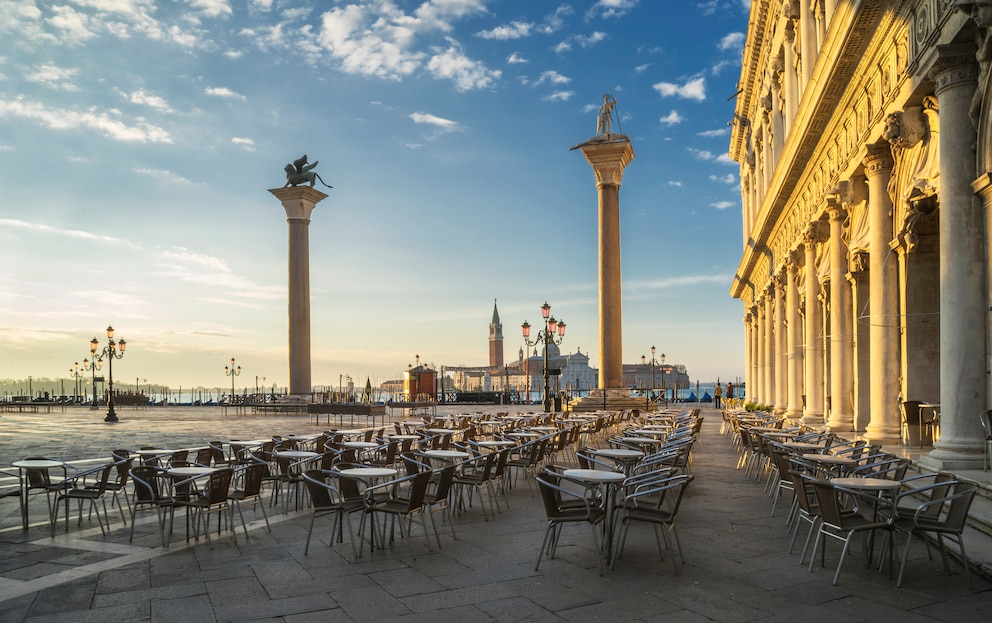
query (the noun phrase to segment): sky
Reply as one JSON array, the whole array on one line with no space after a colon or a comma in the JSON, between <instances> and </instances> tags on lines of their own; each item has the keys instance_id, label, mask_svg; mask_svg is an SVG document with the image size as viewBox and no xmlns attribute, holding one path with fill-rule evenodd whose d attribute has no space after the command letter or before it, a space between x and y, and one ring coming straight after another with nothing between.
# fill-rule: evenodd
<instances>
[{"instance_id":1,"label":"sky","mask_svg":"<svg viewBox=\"0 0 992 623\"><path fill-rule=\"evenodd\" d=\"M488 333L495 300L503 323L506 361L518 359L521 322L539 323L543 302L568 326L562 352L584 352L598 363L597 193L592 169L575 146L595 135L597 111L605 93L616 97L614 128L629 136L636 156L625 172L620 193L623 294L623 360L633 364L653 346L697 381L744 376L742 306L728 294L742 251L739 167L727 155L750 0L247 0L0 0L0 293L0 378L62 377L88 354L91 337L105 344L107 324L128 344L125 357L114 365L115 382L141 379L174 387L229 385L223 370L233 356L243 369L236 386L287 384L287 228L284 209L268 190L285 184L284 166L304 154L331 188L312 214L310 229L312 384L337 387L343 375L375 383L399 377L416 356L431 366L488 365Z\"/></svg>"}]
</instances>

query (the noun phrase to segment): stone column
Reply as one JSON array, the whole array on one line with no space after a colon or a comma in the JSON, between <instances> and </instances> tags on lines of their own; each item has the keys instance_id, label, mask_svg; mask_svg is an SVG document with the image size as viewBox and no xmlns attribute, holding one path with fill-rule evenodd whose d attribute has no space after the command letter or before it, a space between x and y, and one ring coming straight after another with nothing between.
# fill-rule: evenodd
<instances>
[{"instance_id":1,"label":"stone column","mask_svg":"<svg viewBox=\"0 0 992 623\"><path fill-rule=\"evenodd\" d=\"M301 186L269 190L281 201L285 210L288 225L288 308L289 394L310 394L312 389L311 378L309 244L309 227L311 214L317 203L328 196L310 187Z\"/></svg>"},{"instance_id":2,"label":"stone column","mask_svg":"<svg viewBox=\"0 0 992 623\"><path fill-rule=\"evenodd\" d=\"M797 285L798 271L798 265L802 258L800 252L794 250L789 253L786 263L787 272L785 278L786 295L785 295L787 347L787 405L785 413L786 417L796 420L802 417L802 384L803 362L802 339L802 320L799 313L799 293Z\"/></svg>"},{"instance_id":3,"label":"stone column","mask_svg":"<svg viewBox=\"0 0 992 623\"><path fill-rule=\"evenodd\" d=\"M749 376L747 383L747 398L749 402L756 402L756 397L760 392L761 383L760 380L760 355L758 346L760 341L760 330L759 307L755 304L750 311L752 328L751 335L751 356Z\"/></svg>"},{"instance_id":4,"label":"stone column","mask_svg":"<svg viewBox=\"0 0 992 623\"><path fill-rule=\"evenodd\" d=\"M940 191L939 245L940 249L940 363L941 435L930 454L919 460L927 466L946 470L976 469L983 462L983 444L977 415L986 408L985 302L986 298L984 223L981 210L971 188L976 172L976 158L972 147L977 136L969 117L970 103L976 88L978 71L973 59L974 46L938 45L938 58L931 72L939 105L940 145L939 149Z\"/></svg>"},{"instance_id":5,"label":"stone column","mask_svg":"<svg viewBox=\"0 0 992 623\"><path fill-rule=\"evenodd\" d=\"M775 413L784 413L788 405L788 372L789 364L788 353L786 307L786 273L783 271L774 277L773 283L775 290L775 340L774 344L775 354Z\"/></svg>"},{"instance_id":6,"label":"stone column","mask_svg":"<svg viewBox=\"0 0 992 623\"><path fill-rule=\"evenodd\" d=\"M805 267L805 291L806 311L805 315L804 386L806 396L803 423L812 426L823 425L823 358L824 354L822 330L823 317L819 299L819 286L816 270L816 245L820 237L820 221L812 222L804 235Z\"/></svg>"},{"instance_id":7,"label":"stone column","mask_svg":"<svg viewBox=\"0 0 992 623\"><path fill-rule=\"evenodd\" d=\"M869 148L863 163L869 187L868 200L870 239L869 244L869 314L870 372L872 383L870 398L870 419L865 435L871 442L885 445L900 443L901 415L899 410L900 342L898 262L890 246L894 237L891 213L892 207L890 195L887 190L893 166L893 159L888 145L883 143Z\"/></svg>"},{"instance_id":8,"label":"stone column","mask_svg":"<svg viewBox=\"0 0 992 623\"><path fill-rule=\"evenodd\" d=\"M850 432L854 430L853 421L853 340L850 284L846 277L848 265L847 258L847 246L843 236L843 226L848 212L835 200L831 198L827 206L830 229L830 377L831 413L827 426L832 431Z\"/></svg>"},{"instance_id":9,"label":"stone column","mask_svg":"<svg viewBox=\"0 0 992 623\"><path fill-rule=\"evenodd\" d=\"M634 152L629 140L624 136L622 140L600 141L595 139L578 146L594 169L598 193L599 258L599 337L600 371L599 383L601 389L616 389L624 387L622 368L622 311L619 191L625 167L634 159ZM623 135L606 135L616 137Z\"/></svg>"},{"instance_id":10,"label":"stone column","mask_svg":"<svg viewBox=\"0 0 992 623\"><path fill-rule=\"evenodd\" d=\"M802 75L800 81L800 95L804 92L811 78L817 55L816 21L811 9L809 0L799 0L800 38L801 60Z\"/></svg>"},{"instance_id":11,"label":"stone column","mask_svg":"<svg viewBox=\"0 0 992 623\"><path fill-rule=\"evenodd\" d=\"M745 358L744 375L743 380L745 384L749 385L753 379L751 372L751 368L753 360L752 341L753 325L751 312L747 311L744 316L745 340L744 346Z\"/></svg>"},{"instance_id":12,"label":"stone column","mask_svg":"<svg viewBox=\"0 0 992 623\"><path fill-rule=\"evenodd\" d=\"M767 328L764 298L763 295L755 301L755 316L757 320L757 329L755 337L755 351L756 355L755 368L755 382L752 388L751 395L754 402L763 404L768 402L765 383L766 373L765 350Z\"/></svg>"},{"instance_id":13,"label":"stone column","mask_svg":"<svg viewBox=\"0 0 992 623\"><path fill-rule=\"evenodd\" d=\"M798 59L794 49L795 43L795 27L799 25L796 19L790 19L786 28L784 44L785 102L785 136L787 136L795 118L796 110L798 103L798 78L797 71Z\"/></svg>"},{"instance_id":14,"label":"stone column","mask_svg":"<svg viewBox=\"0 0 992 623\"><path fill-rule=\"evenodd\" d=\"M765 328L764 342L762 346L763 352L764 383L762 400L767 404L774 406L776 398L775 389L775 367L776 362L775 351L775 288L773 283L767 286L765 297L764 322Z\"/></svg>"}]
</instances>

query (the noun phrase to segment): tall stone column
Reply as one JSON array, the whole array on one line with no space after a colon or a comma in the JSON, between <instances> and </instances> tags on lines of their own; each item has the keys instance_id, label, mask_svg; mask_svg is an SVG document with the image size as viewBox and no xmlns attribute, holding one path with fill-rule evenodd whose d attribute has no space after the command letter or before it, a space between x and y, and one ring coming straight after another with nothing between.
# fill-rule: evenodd
<instances>
[{"instance_id":1,"label":"tall stone column","mask_svg":"<svg viewBox=\"0 0 992 623\"><path fill-rule=\"evenodd\" d=\"M822 309L819 300L819 286L816 270L816 245L820 238L820 221L809 224L803 240L805 255L805 298L806 304L805 315L804 386L806 399L802 423L813 426L823 425L823 362L824 352L822 331L823 321Z\"/></svg>"},{"instance_id":2,"label":"tall stone column","mask_svg":"<svg viewBox=\"0 0 992 623\"><path fill-rule=\"evenodd\" d=\"M940 207L940 363L941 435L932 452L921 458L921 463L940 469L976 469L983 462L983 446L978 414L986 408L985 311L984 219L971 187L976 173L976 158L972 146L977 135L969 117L970 103L976 88L978 75L971 46L938 45L938 58L931 72L939 105L940 144L939 151L940 185L939 191Z\"/></svg>"},{"instance_id":3,"label":"tall stone column","mask_svg":"<svg viewBox=\"0 0 992 623\"><path fill-rule=\"evenodd\" d=\"M887 143L870 147L863 163L869 187L868 202L870 238L869 243L869 328L871 389L870 406L871 417L865 435L872 443L889 444L898 443L901 435L901 415L899 410L900 342L898 263L890 246L894 236L891 216L892 204L887 190L893 167L891 152Z\"/></svg>"},{"instance_id":4,"label":"tall stone column","mask_svg":"<svg viewBox=\"0 0 992 623\"><path fill-rule=\"evenodd\" d=\"M619 210L619 191L625 167L634 159L634 152L628 138L624 137L620 140L599 141L594 139L578 146L594 169L598 193L599 257L599 337L600 371L599 383L601 389L616 389L624 387L622 368L622 312L620 227ZM605 136L622 137L618 133Z\"/></svg>"},{"instance_id":5,"label":"tall stone column","mask_svg":"<svg viewBox=\"0 0 992 623\"><path fill-rule=\"evenodd\" d=\"M754 402L764 404L768 402L765 381L766 375L765 348L767 328L764 298L763 294L755 302L755 314L757 329L755 336L754 350L756 355L755 366L754 384L752 388L751 395Z\"/></svg>"},{"instance_id":6,"label":"tall stone column","mask_svg":"<svg viewBox=\"0 0 992 623\"><path fill-rule=\"evenodd\" d=\"M752 346L752 338L753 326L751 314L749 310L744 317L744 332L745 342L744 346L745 358L744 375L743 382L748 385L752 380L751 369L753 357Z\"/></svg>"},{"instance_id":7,"label":"tall stone column","mask_svg":"<svg viewBox=\"0 0 992 623\"><path fill-rule=\"evenodd\" d=\"M847 258L847 246L843 236L843 226L848 212L837 202L830 199L827 208L829 219L831 244L830 249L830 375L831 411L827 426L831 431L853 432L853 342L851 300L851 287L846 277L848 265Z\"/></svg>"},{"instance_id":8,"label":"tall stone column","mask_svg":"<svg viewBox=\"0 0 992 623\"><path fill-rule=\"evenodd\" d=\"M310 394L312 389L311 378L309 243L309 227L311 213L317 204L328 196L310 187L301 186L269 190L282 202L286 213L288 228L288 334L289 360L289 394Z\"/></svg>"},{"instance_id":9,"label":"tall stone column","mask_svg":"<svg viewBox=\"0 0 992 623\"><path fill-rule=\"evenodd\" d=\"M795 28L799 25L795 16L790 16L789 22L786 27L784 46L785 98L785 136L787 136L793 124L798 104L798 59L795 52L796 36Z\"/></svg>"},{"instance_id":10,"label":"tall stone column","mask_svg":"<svg viewBox=\"0 0 992 623\"><path fill-rule=\"evenodd\" d=\"M759 349L760 337L760 329L759 308L756 304L751 307L750 314L752 327L751 336L751 357L749 375L747 382L747 397L750 402L757 402L756 398L760 393L761 384L760 377L760 353Z\"/></svg>"},{"instance_id":11,"label":"tall stone column","mask_svg":"<svg viewBox=\"0 0 992 623\"><path fill-rule=\"evenodd\" d=\"M763 400L766 404L774 406L776 398L775 389L775 367L776 362L775 351L775 289L774 284L768 284L765 296L764 320L765 328L764 342L762 346L763 350L764 381Z\"/></svg>"},{"instance_id":12,"label":"tall stone column","mask_svg":"<svg viewBox=\"0 0 992 623\"><path fill-rule=\"evenodd\" d=\"M788 323L786 317L786 274L784 270L774 278L775 298L775 340L774 344L775 378L775 413L784 413L788 405L788 364L787 327Z\"/></svg>"},{"instance_id":13,"label":"tall stone column","mask_svg":"<svg viewBox=\"0 0 992 623\"><path fill-rule=\"evenodd\" d=\"M802 341L802 322L799 312L799 293L797 285L798 271L798 263L802 260L801 255L798 251L794 250L789 253L786 263L786 293L785 297L787 346L787 372L788 402L785 414L788 418L796 420L802 417L802 405L801 401L802 389L803 360Z\"/></svg>"},{"instance_id":14,"label":"tall stone column","mask_svg":"<svg viewBox=\"0 0 992 623\"><path fill-rule=\"evenodd\" d=\"M809 0L799 0L799 8L800 30L799 29L801 63L802 75L800 81L800 97L809 84L818 52L816 29L816 21L811 9Z\"/></svg>"}]
</instances>

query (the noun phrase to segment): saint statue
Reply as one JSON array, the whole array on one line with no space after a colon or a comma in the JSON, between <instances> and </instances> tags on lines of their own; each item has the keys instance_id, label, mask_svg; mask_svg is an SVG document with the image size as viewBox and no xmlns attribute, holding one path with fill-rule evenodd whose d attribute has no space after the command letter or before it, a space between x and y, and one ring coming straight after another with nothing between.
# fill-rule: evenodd
<instances>
[{"instance_id":1,"label":"saint statue","mask_svg":"<svg viewBox=\"0 0 992 623\"><path fill-rule=\"evenodd\" d=\"M616 99L612 96L608 94L604 94L603 98L604 102L600 107L597 120L597 134L602 135L612 134L612 112L616 103Z\"/></svg>"}]
</instances>

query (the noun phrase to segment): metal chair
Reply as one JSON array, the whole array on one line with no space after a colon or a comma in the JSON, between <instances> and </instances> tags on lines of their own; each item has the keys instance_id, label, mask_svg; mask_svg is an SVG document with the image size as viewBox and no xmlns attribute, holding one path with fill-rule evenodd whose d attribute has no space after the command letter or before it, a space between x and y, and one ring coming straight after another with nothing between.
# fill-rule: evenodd
<instances>
[{"instance_id":1,"label":"metal chair","mask_svg":"<svg viewBox=\"0 0 992 623\"><path fill-rule=\"evenodd\" d=\"M987 410L980 414L980 420L985 432L984 455L983 469L986 471L992 470L992 410Z\"/></svg>"}]
</instances>

